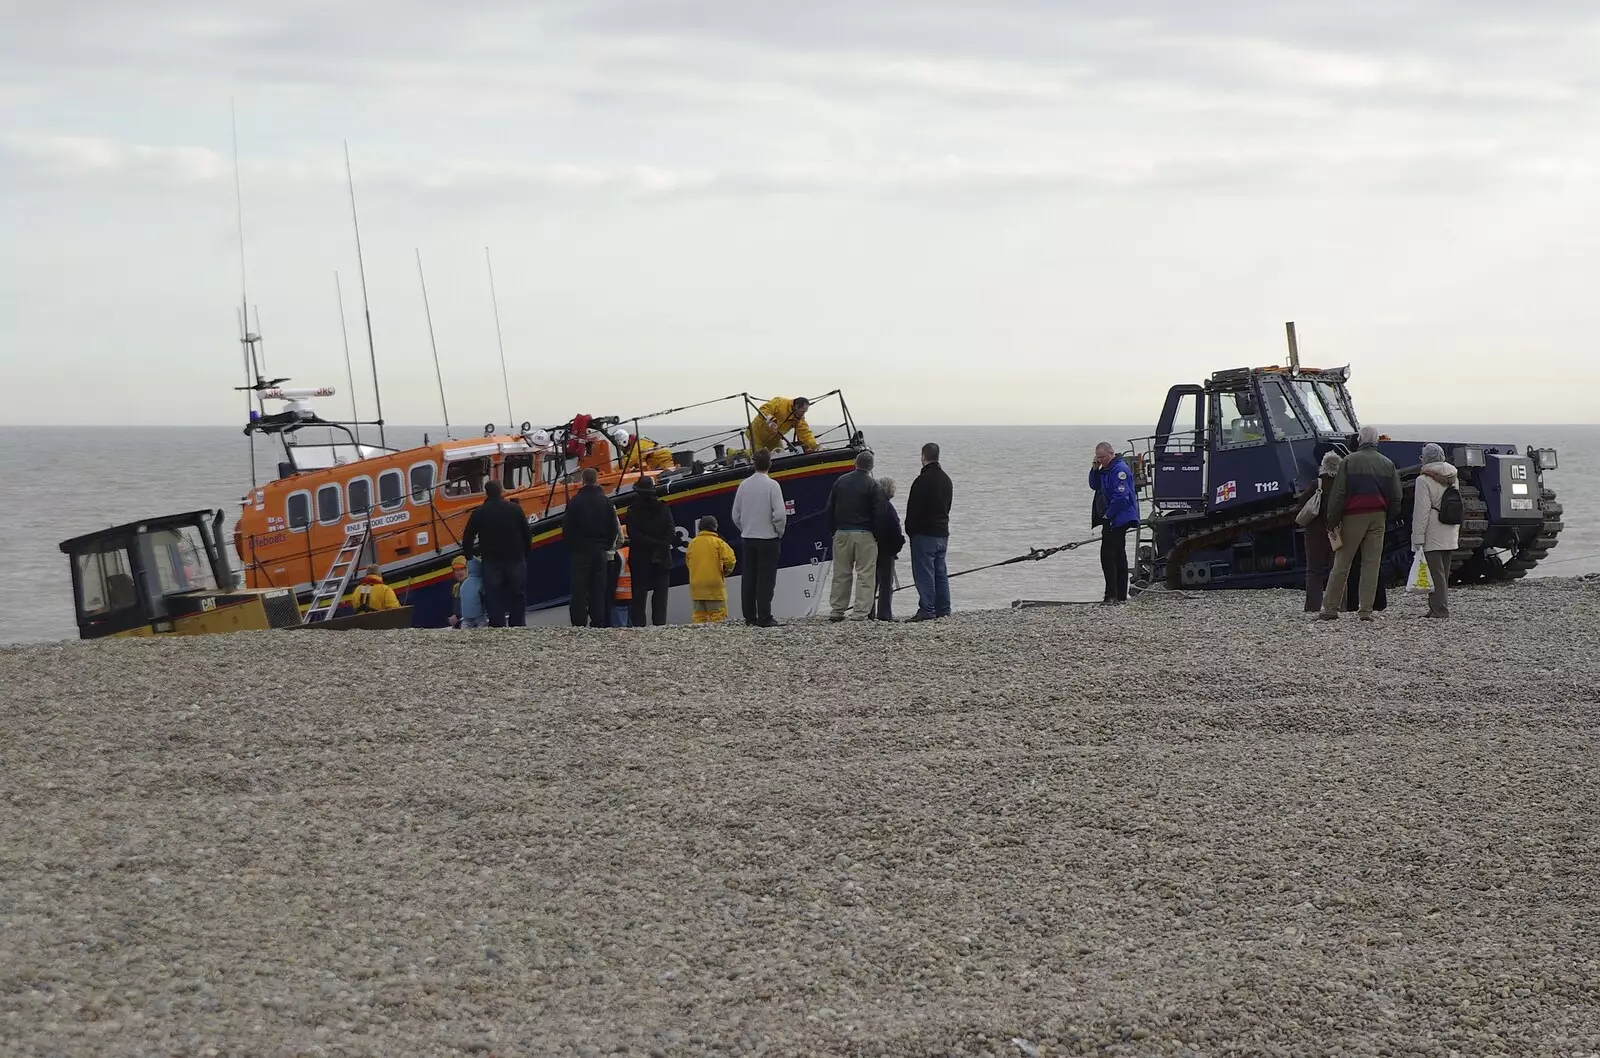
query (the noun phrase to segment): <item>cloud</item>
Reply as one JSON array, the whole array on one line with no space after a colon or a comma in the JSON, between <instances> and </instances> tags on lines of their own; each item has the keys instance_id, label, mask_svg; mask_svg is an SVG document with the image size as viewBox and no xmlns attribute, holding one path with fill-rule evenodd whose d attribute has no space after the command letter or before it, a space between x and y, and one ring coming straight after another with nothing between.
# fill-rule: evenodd
<instances>
[{"instance_id":1,"label":"cloud","mask_svg":"<svg viewBox=\"0 0 1600 1058\"><path fill-rule=\"evenodd\" d=\"M1594 177L1597 167L1591 159L1561 154L1522 155L1493 140L1462 140L1432 144L1305 145L1098 153L1067 164L1008 163L959 157L724 168L444 159L417 161L386 155L360 159L354 170L362 192L423 199L512 200L529 196L641 200L780 195L895 195L1124 193L1145 194L1204 189L1242 194L1293 187L1394 189L1425 185L1437 193L1480 186L1483 180L1574 183ZM16 180L182 187L231 179L232 163L214 150L198 145L155 146L80 135L11 135L0 138L0 166ZM246 185L281 192L297 187L329 193L343 188L346 178L342 154L325 150L293 158L249 158L241 164Z\"/></svg>"},{"instance_id":2,"label":"cloud","mask_svg":"<svg viewBox=\"0 0 1600 1058\"><path fill-rule=\"evenodd\" d=\"M0 138L0 157L7 157L13 166L32 169L40 174L68 178L91 178L105 176L117 178L145 178L160 182L182 185L211 181L224 176L230 171L224 159L212 149L193 145L167 146L122 143L108 138L59 134L33 135L10 134Z\"/></svg>"}]
</instances>

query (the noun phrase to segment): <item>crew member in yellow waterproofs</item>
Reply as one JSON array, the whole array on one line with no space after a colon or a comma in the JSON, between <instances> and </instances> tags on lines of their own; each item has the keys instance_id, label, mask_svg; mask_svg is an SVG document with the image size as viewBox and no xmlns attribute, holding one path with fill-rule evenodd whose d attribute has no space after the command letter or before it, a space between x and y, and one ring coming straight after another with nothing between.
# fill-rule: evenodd
<instances>
[{"instance_id":1,"label":"crew member in yellow waterproofs","mask_svg":"<svg viewBox=\"0 0 1600 1058\"><path fill-rule=\"evenodd\" d=\"M818 451L819 445L804 417L811 403L804 397L790 398L775 397L761 406L749 427L753 449L781 450L785 444L785 435L792 430L794 442L807 452Z\"/></svg>"},{"instance_id":2,"label":"crew member in yellow waterproofs","mask_svg":"<svg viewBox=\"0 0 1600 1058\"><path fill-rule=\"evenodd\" d=\"M660 471L673 469L676 464L672 451L645 437L633 437L626 428L618 426L610 432L610 438L617 452L620 466L626 469L647 469Z\"/></svg>"},{"instance_id":3,"label":"crew member in yellow waterproofs","mask_svg":"<svg viewBox=\"0 0 1600 1058\"><path fill-rule=\"evenodd\" d=\"M399 608L401 604L393 589L384 583L380 567L376 565L370 565L362 579L356 593L355 610L358 614Z\"/></svg>"},{"instance_id":4,"label":"crew member in yellow waterproofs","mask_svg":"<svg viewBox=\"0 0 1600 1058\"><path fill-rule=\"evenodd\" d=\"M717 533L718 523L714 516L707 515L700 518L697 524L698 532L686 548L686 561L689 577L693 624L720 623L726 620L727 610L725 579L736 568L737 558L732 549Z\"/></svg>"}]
</instances>

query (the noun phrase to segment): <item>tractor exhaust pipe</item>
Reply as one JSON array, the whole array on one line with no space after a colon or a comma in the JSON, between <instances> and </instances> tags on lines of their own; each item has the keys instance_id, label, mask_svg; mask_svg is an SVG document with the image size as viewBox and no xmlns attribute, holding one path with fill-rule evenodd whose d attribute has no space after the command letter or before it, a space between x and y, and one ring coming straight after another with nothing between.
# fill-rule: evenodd
<instances>
[{"instance_id":1,"label":"tractor exhaust pipe","mask_svg":"<svg viewBox=\"0 0 1600 1058\"><path fill-rule=\"evenodd\" d=\"M1295 324L1292 320L1285 323L1289 354L1289 367L1293 370L1298 370L1300 366Z\"/></svg>"}]
</instances>

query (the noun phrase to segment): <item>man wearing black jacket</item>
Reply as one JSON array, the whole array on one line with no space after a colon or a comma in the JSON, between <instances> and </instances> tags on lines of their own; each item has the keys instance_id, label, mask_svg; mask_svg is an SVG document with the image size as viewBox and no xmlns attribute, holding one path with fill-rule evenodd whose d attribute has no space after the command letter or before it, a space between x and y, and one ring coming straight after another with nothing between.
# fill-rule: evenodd
<instances>
[{"instance_id":1,"label":"man wearing black jacket","mask_svg":"<svg viewBox=\"0 0 1600 1058\"><path fill-rule=\"evenodd\" d=\"M491 627L504 627L508 622L512 626L524 626L526 622L526 556L532 541L531 527L522 509L504 498L500 481L489 480L484 487L485 501L469 515L462 539L463 555L469 559L481 556L483 587L487 620Z\"/></svg>"},{"instance_id":2,"label":"man wearing black jacket","mask_svg":"<svg viewBox=\"0 0 1600 1058\"><path fill-rule=\"evenodd\" d=\"M910 541L913 576L918 592L918 610L910 621L923 621L950 616L951 602L946 561L953 490L951 479L940 467L940 446L931 442L922 446L922 470L911 486L907 499L904 530Z\"/></svg>"},{"instance_id":3,"label":"man wearing black jacket","mask_svg":"<svg viewBox=\"0 0 1600 1058\"><path fill-rule=\"evenodd\" d=\"M653 625L666 625L673 548L677 544L676 524L670 508L660 499L653 478L642 475L634 485L634 498L627 511L627 533L629 541L629 564L632 583L630 618L633 627L645 626L646 594L650 593L650 618Z\"/></svg>"},{"instance_id":4,"label":"man wearing black jacket","mask_svg":"<svg viewBox=\"0 0 1600 1058\"><path fill-rule=\"evenodd\" d=\"M577 627L587 626L604 627L609 623L609 601L606 594L609 552L616 548L620 534L620 526L613 502L598 484L598 472L591 467L582 471L582 488L569 500L563 519L563 535L571 560L571 599L569 609L571 624Z\"/></svg>"}]
</instances>

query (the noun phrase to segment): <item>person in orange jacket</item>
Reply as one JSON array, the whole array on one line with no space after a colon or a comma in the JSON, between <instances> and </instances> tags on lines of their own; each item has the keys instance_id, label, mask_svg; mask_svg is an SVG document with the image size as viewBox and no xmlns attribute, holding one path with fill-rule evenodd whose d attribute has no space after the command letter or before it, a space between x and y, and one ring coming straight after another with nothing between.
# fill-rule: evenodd
<instances>
[{"instance_id":1,"label":"person in orange jacket","mask_svg":"<svg viewBox=\"0 0 1600 1058\"><path fill-rule=\"evenodd\" d=\"M727 612L725 579L735 568L737 561L734 551L717 533L718 522L714 516L707 515L699 519L697 535L689 542L686 554L693 611L692 622L696 624L719 623L726 620Z\"/></svg>"}]
</instances>

